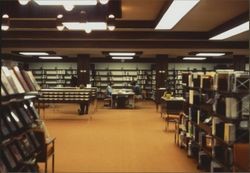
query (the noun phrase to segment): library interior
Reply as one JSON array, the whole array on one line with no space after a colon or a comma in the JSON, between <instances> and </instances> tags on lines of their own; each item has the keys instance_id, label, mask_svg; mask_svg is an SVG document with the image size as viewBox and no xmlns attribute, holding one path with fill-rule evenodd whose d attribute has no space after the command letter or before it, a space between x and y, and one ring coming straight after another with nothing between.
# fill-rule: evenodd
<instances>
[{"instance_id":1,"label":"library interior","mask_svg":"<svg viewBox=\"0 0 250 173\"><path fill-rule=\"evenodd\" d=\"M0 136L0 173L19 172L40 173L81 172L250 172L250 147L249 143L250 111L250 51L249 18L250 0L245 0L1 0L1 81Z\"/></svg>"}]
</instances>

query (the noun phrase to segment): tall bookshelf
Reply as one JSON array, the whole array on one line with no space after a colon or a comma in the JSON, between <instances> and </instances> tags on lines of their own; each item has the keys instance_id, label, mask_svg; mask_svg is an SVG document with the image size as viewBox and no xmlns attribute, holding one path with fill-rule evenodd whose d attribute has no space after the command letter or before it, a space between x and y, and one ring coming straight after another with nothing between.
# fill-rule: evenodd
<instances>
[{"instance_id":1,"label":"tall bookshelf","mask_svg":"<svg viewBox=\"0 0 250 173\"><path fill-rule=\"evenodd\" d=\"M179 70L171 69L173 70L168 70L167 73L167 82L166 86L168 90L172 93L173 96L182 96L183 94L182 76L182 72L184 72L183 70Z\"/></svg>"},{"instance_id":2,"label":"tall bookshelf","mask_svg":"<svg viewBox=\"0 0 250 173\"><path fill-rule=\"evenodd\" d=\"M35 78L40 86L43 88L58 87L56 86L65 87L70 86L70 82L72 75L77 75L77 70L72 68L66 69L58 69L60 68L48 69L41 68L39 69L31 69L32 73L34 74Z\"/></svg>"},{"instance_id":3,"label":"tall bookshelf","mask_svg":"<svg viewBox=\"0 0 250 173\"><path fill-rule=\"evenodd\" d=\"M229 172L233 171L233 160L234 155L233 150L235 145L240 144L244 144L248 145L249 141L249 133L248 120L250 115L248 104L249 106L249 85L246 84L250 81L249 73L229 72L225 72L223 73L219 72L217 73L208 73L204 74L200 73L194 73L190 74L188 84L185 88L188 93L186 98L188 107L186 111L186 115L182 117L179 127L180 146L187 148L188 155L198 160L198 168L208 171L215 172Z\"/></svg>"}]
</instances>

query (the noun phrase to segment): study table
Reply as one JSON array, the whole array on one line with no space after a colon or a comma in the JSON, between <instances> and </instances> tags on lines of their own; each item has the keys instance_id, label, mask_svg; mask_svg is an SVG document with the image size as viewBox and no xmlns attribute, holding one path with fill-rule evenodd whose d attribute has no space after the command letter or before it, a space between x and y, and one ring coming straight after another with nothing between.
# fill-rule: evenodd
<instances>
[{"instance_id":1,"label":"study table","mask_svg":"<svg viewBox=\"0 0 250 173\"><path fill-rule=\"evenodd\" d=\"M114 89L112 92L111 100L111 104L112 108L127 108L125 107L134 108L135 106L135 97L134 99L135 93L131 90L133 89Z\"/></svg>"}]
</instances>

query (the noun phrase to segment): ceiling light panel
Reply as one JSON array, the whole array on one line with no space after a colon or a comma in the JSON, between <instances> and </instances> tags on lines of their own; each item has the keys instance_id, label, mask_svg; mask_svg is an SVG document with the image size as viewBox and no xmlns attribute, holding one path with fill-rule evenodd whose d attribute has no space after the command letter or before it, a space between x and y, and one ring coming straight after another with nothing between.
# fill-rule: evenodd
<instances>
[{"instance_id":1,"label":"ceiling light panel","mask_svg":"<svg viewBox=\"0 0 250 173\"><path fill-rule=\"evenodd\" d=\"M85 23L77 22L63 22L63 25L70 30L106 30L107 28L107 24L104 22L89 22Z\"/></svg>"},{"instance_id":2,"label":"ceiling light panel","mask_svg":"<svg viewBox=\"0 0 250 173\"><path fill-rule=\"evenodd\" d=\"M249 21L246 22L231 29L215 36L210 38L209 40L222 40L233 36L249 30Z\"/></svg>"},{"instance_id":3,"label":"ceiling light panel","mask_svg":"<svg viewBox=\"0 0 250 173\"><path fill-rule=\"evenodd\" d=\"M19 54L29 56L41 56L50 55L46 52L19 52Z\"/></svg>"},{"instance_id":4,"label":"ceiling light panel","mask_svg":"<svg viewBox=\"0 0 250 173\"><path fill-rule=\"evenodd\" d=\"M39 59L62 59L62 57L58 56L40 56Z\"/></svg>"},{"instance_id":5,"label":"ceiling light panel","mask_svg":"<svg viewBox=\"0 0 250 173\"><path fill-rule=\"evenodd\" d=\"M137 54L135 53L129 52L131 53L127 52L128 53L122 52L110 52L109 55L112 56L134 56Z\"/></svg>"},{"instance_id":6,"label":"ceiling light panel","mask_svg":"<svg viewBox=\"0 0 250 173\"><path fill-rule=\"evenodd\" d=\"M187 13L201 0L174 0L161 19L157 25L155 29L157 30L166 29L172 29Z\"/></svg>"},{"instance_id":7,"label":"ceiling light panel","mask_svg":"<svg viewBox=\"0 0 250 173\"><path fill-rule=\"evenodd\" d=\"M223 56L226 54L224 53L197 53L196 56Z\"/></svg>"},{"instance_id":8,"label":"ceiling light panel","mask_svg":"<svg viewBox=\"0 0 250 173\"><path fill-rule=\"evenodd\" d=\"M205 60L207 58L205 57L183 57L183 60Z\"/></svg>"},{"instance_id":9,"label":"ceiling light panel","mask_svg":"<svg viewBox=\"0 0 250 173\"><path fill-rule=\"evenodd\" d=\"M112 59L119 60L130 60L134 58L135 57L127 56L123 56L125 57L119 56L115 56L113 57L112 58Z\"/></svg>"},{"instance_id":10,"label":"ceiling light panel","mask_svg":"<svg viewBox=\"0 0 250 173\"><path fill-rule=\"evenodd\" d=\"M72 6L79 5L97 5L97 0L35 0L35 2L39 5L52 5L50 6L57 5L74 5Z\"/></svg>"}]
</instances>

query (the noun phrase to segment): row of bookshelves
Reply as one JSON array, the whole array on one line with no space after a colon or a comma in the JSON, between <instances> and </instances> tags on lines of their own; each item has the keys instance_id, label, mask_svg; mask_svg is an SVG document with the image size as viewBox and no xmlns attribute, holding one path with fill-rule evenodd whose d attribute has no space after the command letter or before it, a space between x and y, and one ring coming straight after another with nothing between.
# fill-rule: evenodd
<instances>
[{"instance_id":1,"label":"row of bookshelves","mask_svg":"<svg viewBox=\"0 0 250 173\"><path fill-rule=\"evenodd\" d=\"M249 129L248 120L250 115L249 104L250 97L249 92L249 83L250 77L248 72L218 71L219 72L195 73L189 73L184 77L186 80L184 87L184 95L187 102L187 108L185 111L186 116L182 116L179 127L180 127L179 133L180 145L186 147L188 151L188 155L198 160L198 167L206 171L217 172L228 172L233 170L234 146L236 145L249 143Z\"/></svg>"}]
</instances>

